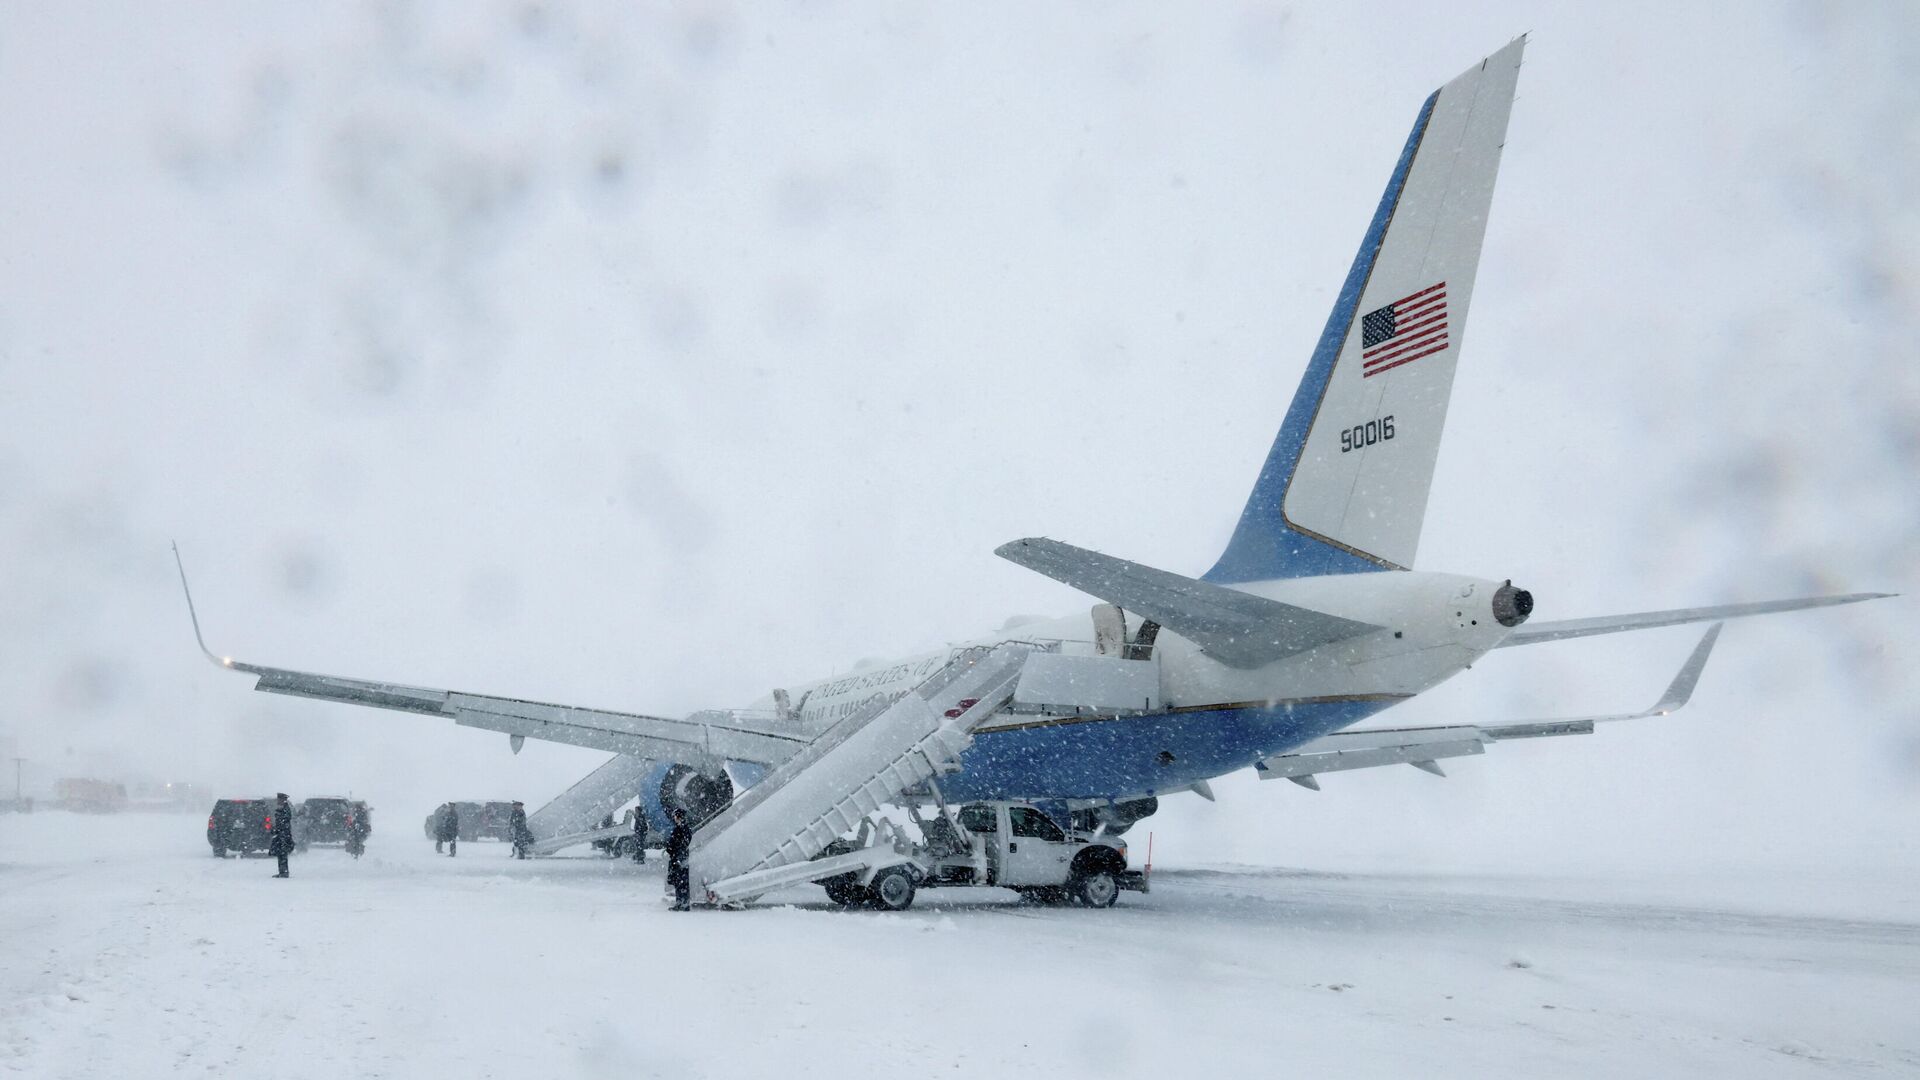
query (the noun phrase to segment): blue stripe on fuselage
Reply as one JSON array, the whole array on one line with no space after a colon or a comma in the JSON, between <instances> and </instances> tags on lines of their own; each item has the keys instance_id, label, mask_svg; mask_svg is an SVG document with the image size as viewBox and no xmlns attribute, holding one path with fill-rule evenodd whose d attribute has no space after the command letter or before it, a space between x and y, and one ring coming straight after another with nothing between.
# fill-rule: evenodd
<instances>
[{"instance_id":1,"label":"blue stripe on fuselage","mask_svg":"<svg viewBox=\"0 0 1920 1080\"><path fill-rule=\"evenodd\" d=\"M1297 531L1285 521L1281 505L1341 346L1345 341L1438 96L1437 90L1424 104L1354 260L1280 430L1227 547L1203 580L1220 584L1383 570L1382 564Z\"/></svg>"},{"instance_id":2,"label":"blue stripe on fuselage","mask_svg":"<svg viewBox=\"0 0 1920 1080\"><path fill-rule=\"evenodd\" d=\"M941 780L943 794L956 801L985 799L1094 798L1181 791L1198 781L1243 768L1354 723L1398 702L1375 699L1313 702L1152 715L975 733L973 745L960 757L961 771Z\"/></svg>"}]
</instances>

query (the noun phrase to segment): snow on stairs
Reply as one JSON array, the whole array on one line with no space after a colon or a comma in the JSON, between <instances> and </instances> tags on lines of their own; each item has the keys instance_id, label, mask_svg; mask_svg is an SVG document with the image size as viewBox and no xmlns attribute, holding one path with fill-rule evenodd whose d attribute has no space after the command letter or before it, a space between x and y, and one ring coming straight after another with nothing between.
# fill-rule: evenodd
<instances>
[{"instance_id":1,"label":"snow on stairs","mask_svg":"<svg viewBox=\"0 0 1920 1080\"><path fill-rule=\"evenodd\" d=\"M961 650L945 667L893 702L878 701L829 729L696 831L688 862L693 884L713 902L747 899L775 888L828 875L847 868L810 860L880 807L942 771L950 770L971 742L972 729L1009 702L1032 644L1013 643Z\"/></svg>"},{"instance_id":2,"label":"snow on stairs","mask_svg":"<svg viewBox=\"0 0 1920 1080\"><path fill-rule=\"evenodd\" d=\"M617 754L528 817L528 827L539 842L596 830L605 815L638 795L647 775L657 765L654 761L624 754Z\"/></svg>"},{"instance_id":3,"label":"snow on stairs","mask_svg":"<svg viewBox=\"0 0 1920 1080\"><path fill-rule=\"evenodd\" d=\"M536 839L528 848L530 853L537 856L550 855L571 846L632 835L631 819L609 827L598 827L542 839Z\"/></svg>"}]
</instances>

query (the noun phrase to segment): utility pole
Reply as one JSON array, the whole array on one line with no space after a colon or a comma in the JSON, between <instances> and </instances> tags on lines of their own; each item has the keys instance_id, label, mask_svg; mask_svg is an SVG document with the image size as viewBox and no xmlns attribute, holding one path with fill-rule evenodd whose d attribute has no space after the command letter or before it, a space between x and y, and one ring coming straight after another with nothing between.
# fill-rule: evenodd
<instances>
[{"instance_id":1,"label":"utility pole","mask_svg":"<svg viewBox=\"0 0 1920 1080\"><path fill-rule=\"evenodd\" d=\"M15 802L16 808L23 806L21 775L21 770L24 759L16 755L13 759L16 766L16 793Z\"/></svg>"}]
</instances>

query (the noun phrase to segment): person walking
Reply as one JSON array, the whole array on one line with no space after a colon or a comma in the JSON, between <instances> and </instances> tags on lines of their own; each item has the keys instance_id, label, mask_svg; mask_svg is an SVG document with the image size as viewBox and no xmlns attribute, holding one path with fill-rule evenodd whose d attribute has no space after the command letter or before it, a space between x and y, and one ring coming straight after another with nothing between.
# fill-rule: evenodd
<instances>
[{"instance_id":1,"label":"person walking","mask_svg":"<svg viewBox=\"0 0 1920 1080\"><path fill-rule=\"evenodd\" d=\"M442 806L436 825L436 853L440 853L444 844L450 857L457 855L457 845L459 830L459 822L457 809L451 801Z\"/></svg>"},{"instance_id":2,"label":"person walking","mask_svg":"<svg viewBox=\"0 0 1920 1080\"><path fill-rule=\"evenodd\" d=\"M528 825L523 803L517 800L512 803L512 810L510 815L509 828L513 851L512 856L517 859L525 859L529 857L533 836Z\"/></svg>"},{"instance_id":3,"label":"person walking","mask_svg":"<svg viewBox=\"0 0 1920 1080\"><path fill-rule=\"evenodd\" d=\"M637 804L633 809L632 831L633 835L633 861L637 864L644 865L646 861L646 845L649 829L647 818L643 804Z\"/></svg>"},{"instance_id":4,"label":"person walking","mask_svg":"<svg viewBox=\"0 0 1920 1080\"><path fill-rule=\"evenodd\" d=\"M293 831L293 810L286 792L276 793L276 801L271 819L269 853L276 857L279 871L273 876L277 878L289 878L289 857L294 848Z\"/></svg>"},{"instance_id":5,"label":"person walking","mask_svg":"<svg viewBox=\"0 0 1920 1080\"><path fill-rule=\"evenodd\" d=\"M668 862L667 880L674 890L675 900L671 910L686 911L690 909L689 897L690 885L688 865L691 837L691 831L682 808L669 808L668 814L672 824L665 845Z\"/></svg>"}]
</instances>

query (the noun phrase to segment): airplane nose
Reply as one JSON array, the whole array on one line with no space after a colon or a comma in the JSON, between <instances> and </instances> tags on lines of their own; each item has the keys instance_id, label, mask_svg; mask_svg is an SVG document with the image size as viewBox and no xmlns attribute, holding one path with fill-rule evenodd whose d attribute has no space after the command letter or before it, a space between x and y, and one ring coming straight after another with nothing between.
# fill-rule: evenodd
<instances>
[{"instance_id":1,"label":"airplane nose","mask_svg":"<svg viewBox=\"0 0 1920 1080\"><path fill-rule=\"evenodd\" d=\"M1529 591L1514 587L1510 579L1496 590L1492 602L1492 611L1497 621L1508 628L1515 627L1526 621L1533 608L1533 597Z\"/></svg>"}]
</instances>

